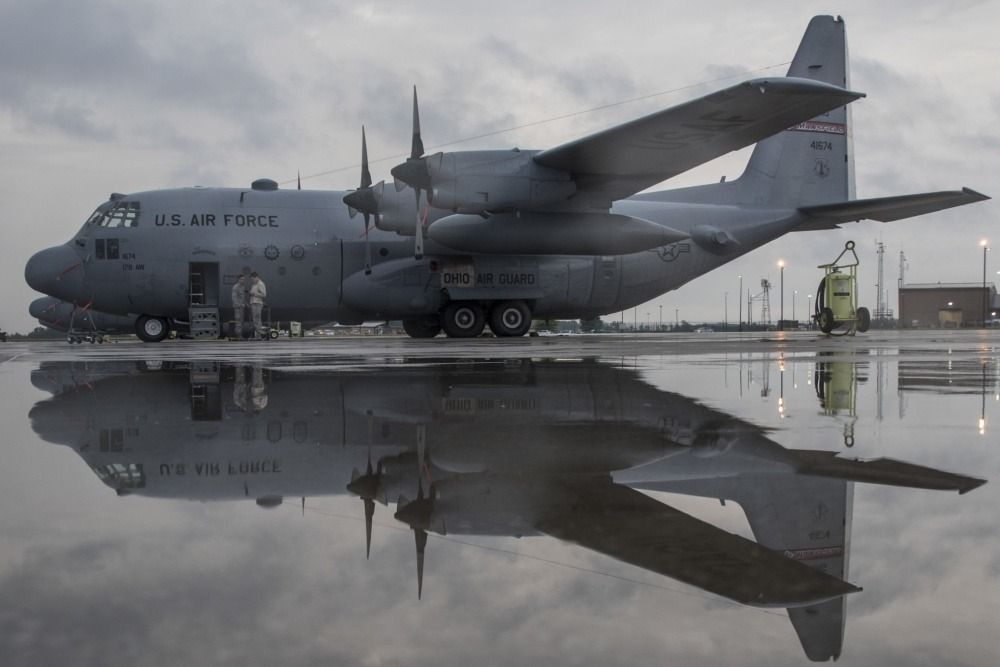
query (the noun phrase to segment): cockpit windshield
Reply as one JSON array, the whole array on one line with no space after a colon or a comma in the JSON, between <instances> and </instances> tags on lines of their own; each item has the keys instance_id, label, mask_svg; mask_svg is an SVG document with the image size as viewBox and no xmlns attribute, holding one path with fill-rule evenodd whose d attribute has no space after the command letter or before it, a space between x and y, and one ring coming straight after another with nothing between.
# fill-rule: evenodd
<instances>
[{"instance_id":1,"label":"cockpit windshield","mask_svg":"<svg viewBox=\"0 0 1000 667\"><path fill-rule=\"evenodd\" d=\"M87 221L87 226L110 227L138 227L140 208L139 202L119 200L112 204L108 202L99 206Z\"/></svg>"}]
</instances>

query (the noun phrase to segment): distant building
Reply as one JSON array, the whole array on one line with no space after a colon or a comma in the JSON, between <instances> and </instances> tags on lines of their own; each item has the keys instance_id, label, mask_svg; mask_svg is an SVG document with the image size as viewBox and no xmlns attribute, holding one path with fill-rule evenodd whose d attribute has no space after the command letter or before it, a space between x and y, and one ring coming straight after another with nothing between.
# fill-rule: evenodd
<instances>
[{"instance_id":1,"label":"distant building","mask_svg":"<svg viewBox=\"0 0 1000 667\"><path fill-rule=\"evenodd\" d=\"M984 292L982 283L932 283L930 284L910 284L899 287L899 326L906 328L941 327L969 327L982 326L984 318L984 305L986 320L996 319L1000 303L995 285L988 283Z\"/></svg>"}]
</instances>

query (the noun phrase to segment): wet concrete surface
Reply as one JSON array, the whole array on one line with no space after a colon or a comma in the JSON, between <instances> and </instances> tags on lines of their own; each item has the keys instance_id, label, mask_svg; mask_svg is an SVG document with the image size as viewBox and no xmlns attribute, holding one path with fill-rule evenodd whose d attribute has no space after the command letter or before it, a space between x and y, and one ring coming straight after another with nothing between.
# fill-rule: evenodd
<instances>
[{"instance_id":1,"label":"wet concrete surface","mask_svg":"<svg viewBox=\"0 0 1000 667\"><path fill-rule=\"evenodd\" d=\"M242 343L179 341L72 346L62 342L0 345L4 437L0 487L0 600L0 651L6 664L171 664L529 664L800 664L837 657L846 664L994 664L1000 585L1000 533L995 529L1000 468L1000 331L871 332L854 338L824 339L811 332L616 336L590 335L463 341L372 337Z\"/></svg>"}]
</instances>

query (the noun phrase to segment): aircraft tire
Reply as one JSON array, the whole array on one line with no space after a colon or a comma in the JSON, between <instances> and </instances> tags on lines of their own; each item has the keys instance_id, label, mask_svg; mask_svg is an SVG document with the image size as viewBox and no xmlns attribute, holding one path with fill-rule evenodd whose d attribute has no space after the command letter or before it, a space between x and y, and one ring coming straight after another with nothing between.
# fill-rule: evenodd
<instances>
[{"instance_id":1,"label":"aircraft tire","mask_svg":"<svg viewBox=\"0 0 1000 667\"><path fill-rule=\"evenodd\" d=\"M865 307L859 307L856 312L856 330L863 333L869 330L871 323L871 318L869 310Z\"/></svg>"},{"instance_id":2,"label":"aircraft tire","mask_svg":"<svg viewBox=\"0 0 1000 667\"><path fill-rule=\"evenodd\" d=\"M421 317L417 318L405 319L402 322L404 330L411 338L421 339L432 338L436 336L441 332L442 328L439 318L435 317Z\"/></svg>"},{"instance_id":3,"label":"aircraft tire","mask_svg":"<svg viewBox=\"0 0 1000 667\"><path fill-rule=\"evenodd\" d=\"M833 311L828 307L824 307L820 312L817 322L821 331L826 334L829 334L834 328L836 324Z\"/></svg>"},{"instance_id":4,"label":"aircraft tire","mask_svg":"<svg viewBox=\"0 0 1000 667\"><path fill-rule=\"evenodd\" d=\"M137 337L144 342L161 342L169 334L169 327L167 321L162 317L144 316L138 318L135 325L136 333Z\"/></svg>"},{"instance_id":5,"label":"aircraft tire","mask_svg":"<svg viewBox=\"0 0 1000 667\"><path fill-rule=\"evenodd\" d=\"M527 332L531 325L531 313L527 304L520 300L500 301L491 308L489 322L490 328L497 337L521 337Z\"/></svg>"},{"instance_id":6,"label":"aircraft tire","mask_svg":"<svg viewBox=\"0 0 1000 667\"><path fill-rule=\"evenodd\" d=\"M445 309L441 319L442 328L448 337L463 338L472 338L480 335L485 327L485 317L483 309L477 302L454 301L450 303Z\"/></svg>"}]
</instances>

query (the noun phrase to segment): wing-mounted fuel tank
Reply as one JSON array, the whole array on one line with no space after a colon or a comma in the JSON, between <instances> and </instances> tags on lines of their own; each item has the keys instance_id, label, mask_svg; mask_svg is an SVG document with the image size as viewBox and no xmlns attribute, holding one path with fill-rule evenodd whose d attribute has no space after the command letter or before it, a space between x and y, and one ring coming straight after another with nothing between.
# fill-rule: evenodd
<instances>
[{"instance_id":1,"label":"wing-mounted fuel tank","mask_svg":"<svg viewBox=\"0 0 1000 667\"><path fill-rule=\"evenodd\" d=\"M458 214L446 216L434 222L428 229L428 237L443 245L466 252L512 254L598 255L627 254L662 246L688 238L688 234L645 219L624 215L593 212L530 212L496 214L488 217Z\"/></svg>"}]
</instances>

